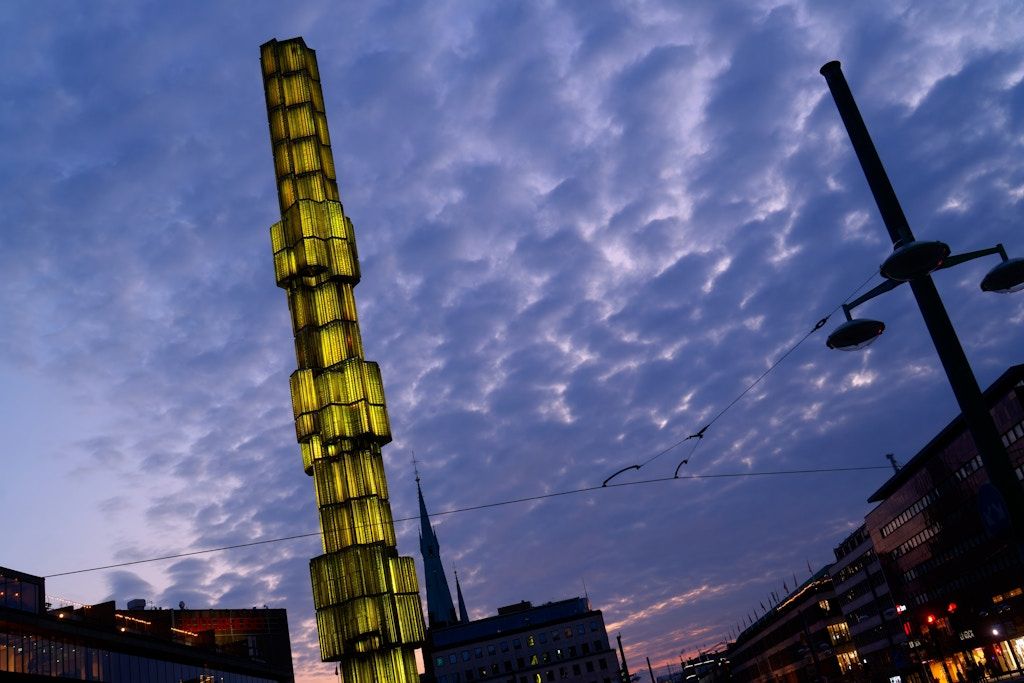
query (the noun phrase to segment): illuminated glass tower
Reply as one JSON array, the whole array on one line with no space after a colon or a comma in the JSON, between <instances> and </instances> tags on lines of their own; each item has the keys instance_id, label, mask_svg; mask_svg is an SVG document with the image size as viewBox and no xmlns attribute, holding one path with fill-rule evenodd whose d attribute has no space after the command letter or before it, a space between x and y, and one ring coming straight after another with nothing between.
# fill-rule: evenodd
<instances>
[{"instance_id":1,"label":"illuminated glass tower","mask_svg":"<svg viewBox=\"0 0 1024 683\"><path fill-rule=\"evenodd\" d=\"M364 360L353 290L360 277L353 227L340 204L315 54L300 37L282 41L272 40L261 46L261 59L282 220L270 227L277 285L286 290L293 326L298 369L291 375L290 384L297 435L306 473L313 477L323 541L323 554L309 561L322 660L339 662L346 683L414 683L419 680L413 652L425 637L413 558L398 555L380 447L392 440L378 364Z\"/></svg>"}]
</instances>

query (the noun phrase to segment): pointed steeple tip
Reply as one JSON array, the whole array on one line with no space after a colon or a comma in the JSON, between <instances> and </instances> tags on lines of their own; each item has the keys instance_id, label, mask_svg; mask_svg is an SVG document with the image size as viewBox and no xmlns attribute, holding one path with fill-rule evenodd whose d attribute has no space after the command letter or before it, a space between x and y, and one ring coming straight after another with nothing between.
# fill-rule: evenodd
<instances>
[{"instance_id":1,"label":"pointed steeple tip","mask_svg":"<svg viewBox=\"0 0 1024 683\"><path fill-rule=\"evenodd\" d=\"M458 576L456 569L455 573L459 614L459 619L460 623L467 623L470 621Z\"/></svg>"}]
</instances>

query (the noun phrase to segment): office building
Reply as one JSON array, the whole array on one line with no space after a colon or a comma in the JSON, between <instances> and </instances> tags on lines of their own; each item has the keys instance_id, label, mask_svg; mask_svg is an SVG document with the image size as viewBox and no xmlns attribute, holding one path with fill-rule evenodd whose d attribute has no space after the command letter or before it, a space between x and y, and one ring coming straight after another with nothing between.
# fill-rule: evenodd
<instances>
[{"instance_id":1,"label":"office building","mask_svg":"<svg viewBox=\"0 0 1024 683\"><path fill-rule=\"evenodd\" d=\"M935 680L945 683L968 679L981 668L993 674L1018 670L1024 662L1024 562L1009 536L1008 523L961 416L956 417L868 499L879 504L866 517L866 527L892 591L907 640L908 655ZM1019 482L1024 464L1024 364L1011 367L983 393Z\"/></svg>"},{"instance_id":2,"label":"office building","mask_svg":"<svg viewBox=\"0 0 1024 683\"><path fill-rule=\"evenodd\" d=\"M786 596L740 634L727 652L731 673L734 680L745 683L790 682L832 679L850 670L848 657L842 656L851 641L848 627L836 603L831 576L827 567L820 570Z\"/></svg>"},{"instance_id":3,"label":"office building","mask_svg":"<svg viewBox=\"0 0 1024 683\"><path fill-rule=\"evenodd\" d=\"M286 613L278 609L238 610L116 610L113 602L49 610L45 603L45 579L0 567L0 681L45 682L56 678L117 683L290 683L294 682Z\"/></svg>"},{"instance_id":4,"label":"office building","mask_svg":"<svg viewBox=\"0 0 1024 683\"><path fill-rule=\"evenodd\" d=\"M433 683L468 683L493 680L503 683L545 683L551 681L565 681L587 683L611 683L619 679L619 662L616 652L610 646L601 610L592 610L587 599L578 597L537 606L526 601L500 608L496 615L441 628L431 628L424 654L427 671L425 678Z\"/></svg>"},{"instance_id":5,"label":"office building","mask_svg":"<svg viewBox=\"0 0 1024 683\"><path fill-rule=\"evenodd\" d=\"M865 525L861 525L834 549L836 561L830 568L836 602L848 627L850 639L835 646L841 669L862 680L888 679L908 672L910 662L906 655L906 638L897 615L889 586Z\"/></svg>"}]
</instances>

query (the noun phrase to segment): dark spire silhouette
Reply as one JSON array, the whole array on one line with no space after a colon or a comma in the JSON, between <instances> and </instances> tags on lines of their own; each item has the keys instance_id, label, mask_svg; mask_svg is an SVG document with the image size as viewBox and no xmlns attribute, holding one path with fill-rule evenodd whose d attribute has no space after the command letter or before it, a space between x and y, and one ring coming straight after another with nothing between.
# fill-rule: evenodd
<instances>
[{"instance_id":1,"label":"dark spire silhouette","mask_svg":"<svg viewBox=\"0 0 1024 683\"><path fill-rule=\"evenodd\" d=\"M468 615L457 572L455 574L457 590L457 595L459 610L459 618L461 623L467 623L470 621Z\"/></svg>"},{"instance_id":2,"label":"dark spire silhouette","mask_svg":"<svg viewBox=\"0 0 1024 683\"><path fill-rule=\"evenodd\" d=\"M424 580L427 598L428 625L432 628L448 626L457 623L456 613L440 556L438 539L430 522L420 485L420 478L417 470L416 479L421 524L420 537L420 548L424 566Z\"/></svg>"}]
</instances>

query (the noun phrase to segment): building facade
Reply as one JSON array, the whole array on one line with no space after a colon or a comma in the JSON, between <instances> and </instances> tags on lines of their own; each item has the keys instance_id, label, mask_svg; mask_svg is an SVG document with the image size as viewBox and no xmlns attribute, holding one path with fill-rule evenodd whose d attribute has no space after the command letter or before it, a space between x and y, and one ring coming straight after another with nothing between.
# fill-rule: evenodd
<instances>
[{"instance_id":1,"label":"building facade","mask_svg":"<svg viewBox=\"0 0 1024 683\"><path fill-rule=\"evenodd\" d=\"M896 675L906 674L910 666L906 651L906 638L897 615L889 586L865 525L861 525L833 550L837 561L830 567L836 603L848 626L849 640L834 645L841 670L852 677L862 680L888 679Z\"/></svg>"},{"instance_id":2,"label":"building facade","mask_svg":"<svg viewBox=\"0 0 1024 683\"><path fill-rule=\"evenodd\" d=\"M848 652L851 641L848 627L836 603L831 576L827 567L817 572L741 633L727 651L727 657L733 679L743 683L800 683L835 678L843 673L843 653Z\"/></svg>"},{"instance_id":3,"label":"building facade","mask_svg":"<svg viewBox=\"0 0 1024 683\"><path fill-rule=\"evenodd\" d=\"M414 559L398 555L381 448L392 440L379 365L364 359L354 294L360 271L353 226L340 202L316 56L300 37L282 41L272 40L261 46L261 61L281 220L270 228L276 283L287 292L298 367L290 379L294 419L306 474L312 475L323 543L323 553L309 562L322 660L338 662L346 683L412 683L418 680L415 650L425 638Z\"/></svg>"},{"instance_id":4,"label":"building facade","mask_svg":"<svg viewBox=\"0 0 1024 683\"><path fill-rule=\"evenodd\" d=\"M116 610L113 602L74 608L46 609L44 579L0 567L0 681L45 682L56 678L117 683L290 683L294 680L285 610ZM217 623L203 619L199 613L218 613ZM229 624L238 624L238 632L233 632Z\"/></svg>"},{"instance_id":5,"label":"building facade","mask_svg":"<svg viewBox=\"0 0 1024 683\"><path fill-rule=\"evenodd\" d=\"M970 679L984 673L994 674L1019 670L1024 662L1024 564L1001 519L999 506L971 438L958 415L868 500L879 504L866 517L866 527L894 594L910 657L927 677L944 683ZM1024 475L1024 365L1012 366L984 392L984 396L1019 481Z\"/></svg>"},{"instance_id":6,"label":"building facade","mask_svg":"<svg viewBox=\"0 0 1024 683\"><path fill-rule=\"evenodd\" d=\"M497 615L442 628L431 628L424 654L427 673L424 678L432 683L467 683L492 680L504 683L546 683L552 681L565 681L585 683L610 683L619 681L620 664L616 652L610 645L601 611L591 609L588 599L579 597L535 606L526 602L499 608Z\"/></svg>"}]
</instances>

